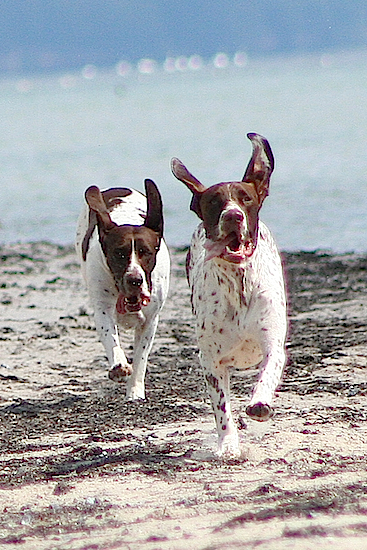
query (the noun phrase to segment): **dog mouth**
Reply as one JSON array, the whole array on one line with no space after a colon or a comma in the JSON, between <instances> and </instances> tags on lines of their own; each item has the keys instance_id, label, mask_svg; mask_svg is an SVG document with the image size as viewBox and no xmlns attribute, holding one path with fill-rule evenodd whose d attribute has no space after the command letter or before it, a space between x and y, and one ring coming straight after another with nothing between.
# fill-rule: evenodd
<instances>
[{"instance_id":1,"label":"dog mouth","mask_svg":"<svg viewBox=\"0 0 367 550\"><path fill-rule=\"evenodd\" d=\"M116 309L119 314L132 313L139 312L143 307L148 305L151 299L147 296L136 296L126 297L124 294L120 293L117 299L116 305Z\"/></svg>"},{"instance_id":2,"label":"dog mouth","mask_svg":"<svg viewBox=\"0 0 367 550\"><path fill-rule=\"evenodd\" d=\"M206 253L205 262L215 257L221 258L232 263L239 263L252 255L255 249L254 243L251 238L243 240L237 233L233 232L224 238L218 241L214 241L207 240L205 244Z\"/></svg>"}]
</instances>

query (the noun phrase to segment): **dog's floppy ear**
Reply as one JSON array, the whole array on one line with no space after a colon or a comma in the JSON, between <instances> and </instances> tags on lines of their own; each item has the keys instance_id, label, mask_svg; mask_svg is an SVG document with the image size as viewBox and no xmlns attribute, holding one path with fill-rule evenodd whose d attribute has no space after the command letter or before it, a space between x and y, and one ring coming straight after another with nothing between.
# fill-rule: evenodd
<instances>
[{"instance_id":1,"label":"dog's floppy ear","mask_svg":"<svg viewBox=\"0 0 367 550\"><path fill-rule=\"evenodd\" d=\"M85 198L91 210L95 212L99 220L103 224L103 229L107 231L111 229L117 225L111 220L111 219L102 195L98 187L96 186L91 186L86 190L85 194Z\"/></svg>"},{"instance_id":2,"label":"dog's floppy ear","mask_svg":"<svg viewBox=\"0 0 367 550\"><path fill-rule=\"evenodd\" d=\"M163 236L163 229L164 225L163 216L163 206L162 202L161 195L156 185L153 181L149 179L145 179L145 188L147 200L147 213L145 221L144 226L149 228L158 233L160 238Z\"/></svg>"},{"instance_id":3,"label":"dog's floppy ear","mask_svg":"<svg viewBox=\"0 0 367 550\"><path fill-rule=\"evenodd\" d=\"M193 211L202 219L200 204L200 199L202 194L206 189L206 187L190 173L180 160L174 157L171 161L171 169L174 176L185 184L193 194L193 197L191 201L190 208Z\"/></svg>"},{"instance_id":4,"label":"dog's floppy ear","mask_svg":"<svg viewBox=\"0 0 367 550\"><path fill-rule=\"evenodd\" d=\"M274 157L270 146L267 140L259 134L253 133L248 133L247 136L252 142L253 151L252 156L247 167L244 175L242 181L249 183L253 183L255 187L260 200L260 206L269 192L269 187L270 177L274 169Z\"/></svg>"}]
</instances>

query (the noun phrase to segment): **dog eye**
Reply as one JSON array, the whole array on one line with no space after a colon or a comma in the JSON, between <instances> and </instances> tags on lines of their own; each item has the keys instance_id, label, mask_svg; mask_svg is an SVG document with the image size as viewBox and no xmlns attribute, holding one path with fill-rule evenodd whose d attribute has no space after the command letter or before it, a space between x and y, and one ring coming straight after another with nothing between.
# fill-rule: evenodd
<instances>
[{"instance_id":1,"label":"dog eye","mask_svg":"<svg viewBox=\"0 0 367 550\"><path fill-rule=\"evenodd\" d=\"M148 249L146 248L142 248L142 247L138 249L138 254L141 256L146 255L144 256L148 256L152 255L152 252Z\"/></svg>"},{"instance_id":2,"label":"dog eye","mask_svg":"<svg viewBox=\"0 0 367 550\"><path fill-rule=\"evenodd\" d=\"M214 196L210 198L209 202L209 206L212 207L216 208L216 207L220 206L222 202L220 197L216 196Z\"/></svg>"},{"instance_id":3,"label":"dog eye","mask_svg":"<svg viewBox=\"0 0 367 550\"><path fill-rule=\"evenodd\" d=\"M243 202L252 202L252 198L245 192L241 192L240 194L239 192L239 199Z\"/></svg>"},{"instance_id":4,"label":"dog eye","mask_svg":"<svg viewBox=\"0 0 367 550\"><path fill-rule=\"evenodd\" d=\"M126 252L122 249L116 249L114 253L117 258L120 259L125 259L127 256Z\"/></svg>"}]
</instances>

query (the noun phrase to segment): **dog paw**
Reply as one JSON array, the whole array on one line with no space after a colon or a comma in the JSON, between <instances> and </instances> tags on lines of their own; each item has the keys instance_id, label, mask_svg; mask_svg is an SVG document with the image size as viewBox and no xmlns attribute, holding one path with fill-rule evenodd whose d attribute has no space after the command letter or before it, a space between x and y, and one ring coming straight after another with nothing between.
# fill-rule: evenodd
<instances>
[{"instance_id":1,"label":"dog paw","mask_svg":"<svg viewBox=\"0 0 367 550\"><path fill-rule=\"evenodd\" d=\"M129 364L121 365L123 364L117 364L112 367L108 374L109 379L110 379L116 382L122 382L126 380L126 378L132 374L132 366Z\"/></svg>"},{"instance_id":2,"label":"dog paw","mask_svg":"<svg viewBox=\"0 0 367 550\"><path fill-rule=\"evenodd\" d=\"M218 449L216 454L221 460L226 461L237 459L241 457L241 451L239 445L239 440L237 434L232 437L228 437L218 441Z\"/></svg>"},{"instance_id":3,"label":"dog paw","mask_svg":"<svg viewBox=\"0 0 367 550\"><path fill-rule=\"evenodd\" d=\"M218 458L224 462L234 460L240 459L242 455L240 448L236 446L226 446L225 448L221 447L222 448L218 448L216 455Z\"/></svg>"},{"instance_id":4,"label":"dog paw","mask_svg":"<svg viewBox=\"0 0 367 550\"><path fill-rule=\"evenodd\" d=\"M269 405L259 402L255 404L250 405L246 408L246 412L248 416L254 420L261 422L266 421L272 417L274 413L272 408Z\"/></svg>"},{"instance_id":5,"label":"dog paw","mask_svg":"<svg viewBox=\"0 0 367 550\"><path fill-rule=\"evenodd\" d=\"M144 388L136 389L138 388L133 388L129 391L127 391L126 398L127 401L134 401L141 400L145 400L145 393Z\"/></svg>"}]
</instances>

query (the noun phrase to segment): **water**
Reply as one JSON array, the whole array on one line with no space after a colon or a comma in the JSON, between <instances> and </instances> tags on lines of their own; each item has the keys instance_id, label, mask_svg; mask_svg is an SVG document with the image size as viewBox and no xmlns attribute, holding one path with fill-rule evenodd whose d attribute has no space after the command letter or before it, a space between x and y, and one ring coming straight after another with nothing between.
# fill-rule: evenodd
<instances>
[{"instance_id":1,"label":"water","mask_svg":"<svg viewBox=\"0 0 367 550\"><path fill-rule=\"evenodd\" d=\"M241 178L251 152L250 142L245 137L250 130L260 133L270 141L276 162L269 195L260 216L271 228L282 250L330 249L334 251L367 251L367 51L319 56L252 60L243 68L232 66L222 69L207 66L201 69L167 74L161 68L153 74L133 73L126 77L118 76L114 70L99 72L91 78L76 74L0 81L0 184L1 190L0 217L0 243L45 239L64 244L73 242L75 225L86 187L93 184L105 188L111 186L131 186L142 191L144 178L152 178L161 190L165 206L166 236L169 245L186 245L198 220L189 210L190 192L170 174L169 160L177 155L204 185Z\"/></svg>"}]
</instances>

